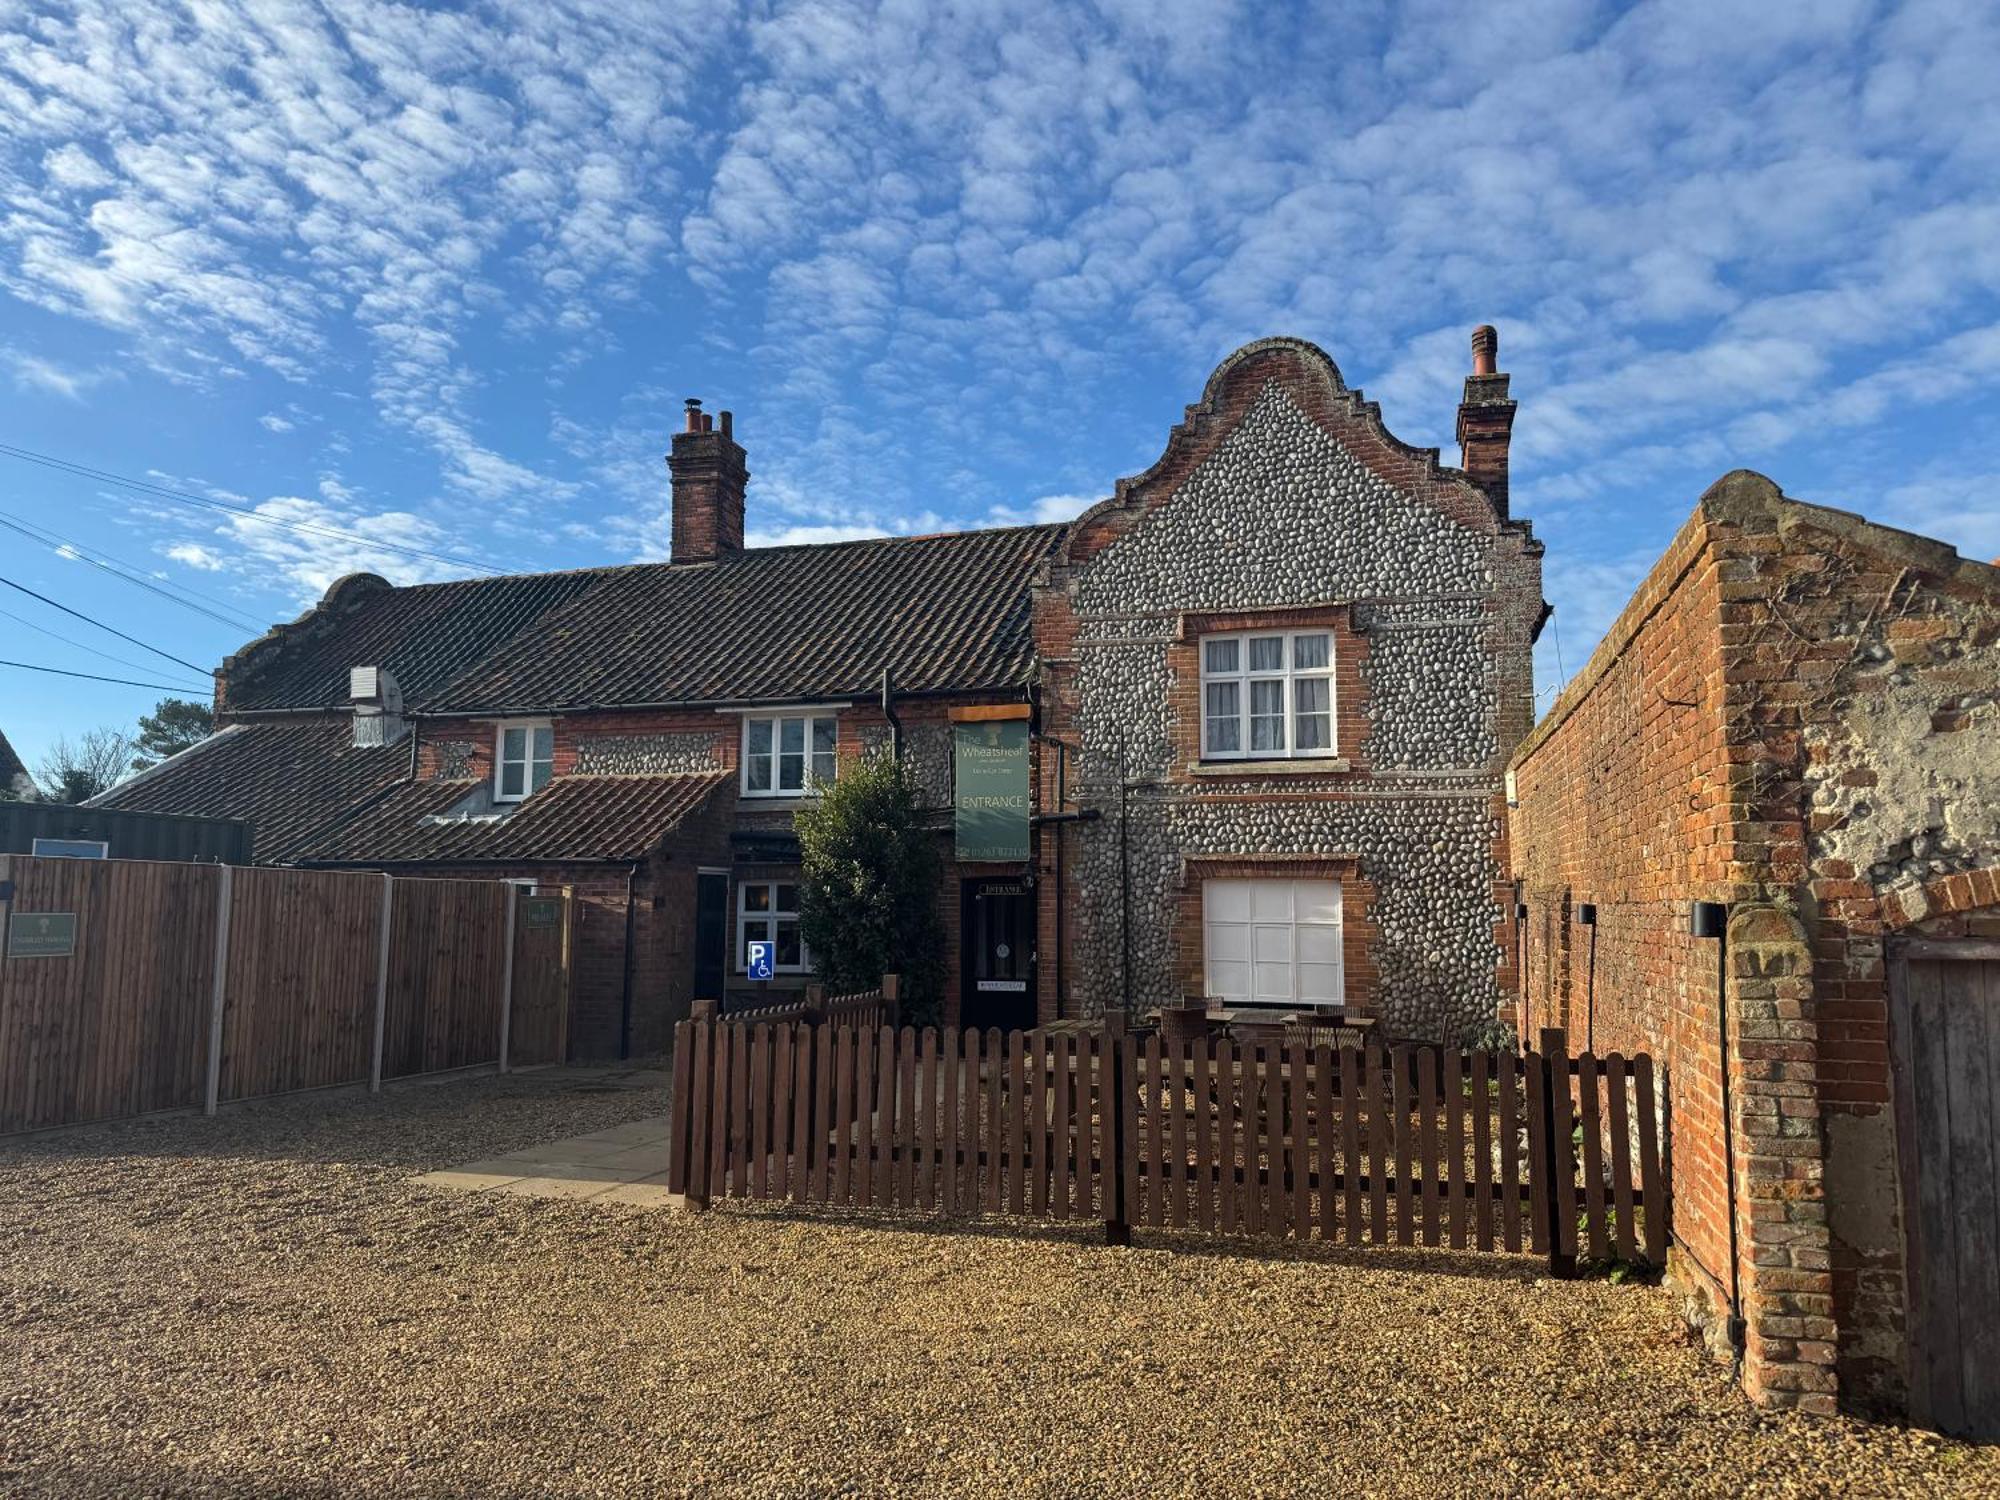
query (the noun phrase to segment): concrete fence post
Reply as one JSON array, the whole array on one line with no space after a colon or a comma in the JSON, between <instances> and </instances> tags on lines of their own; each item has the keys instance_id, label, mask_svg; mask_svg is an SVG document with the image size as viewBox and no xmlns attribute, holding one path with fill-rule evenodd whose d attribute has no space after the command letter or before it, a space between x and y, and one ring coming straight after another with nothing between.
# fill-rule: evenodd
<instances>
[{"instance_id":1,"label":"concrete fence post","mask_svg":"<svg viewBox=\"0 0 2000 1500\"><path fill-rule=\"evenodd\" d=\"M231 923L233 908L233 867L224 863L219 869L216 916L214 926L213 968L204 1109L206 1115L213 1116L217 1110L219 1101Z\"/></svg>"},{"instance_id":2,"label":"concrete fence post","mask_svg":"<svg viewBox=\"0 0 2000 1500\"><path fill-rule=\"evenodd\" d=\"M13 874L13 855L0 854L0 963L5 961L14 897Z\"/></svg>"},{"instance_id":3,"label":"concrete fence post","mask_svg":"<svg viewBox=\"0 0 2000 1500\"><path fill-rule=\"evenodd\" d=\"M512 1007L514 1000L516 925L521 889L509 883L505 888L507 892L507 905L504 932L505 945L500 1025L498 1047L498 1072L503 1075L509 1072L509 1051Z\"/></svg>"},{"instance_id":4,"label":"concrete fence post","mask_svg":"<svg viewBox=\"0 0 2000 1500\"><path fill-rule=\"evenodd\" d=\"M382 1086L387 1000L393 912L393 877L385 873L382 879L376 977L375 1004L370 1081L371 1092L379 1092Z\"/></svg>"}]
</instances>

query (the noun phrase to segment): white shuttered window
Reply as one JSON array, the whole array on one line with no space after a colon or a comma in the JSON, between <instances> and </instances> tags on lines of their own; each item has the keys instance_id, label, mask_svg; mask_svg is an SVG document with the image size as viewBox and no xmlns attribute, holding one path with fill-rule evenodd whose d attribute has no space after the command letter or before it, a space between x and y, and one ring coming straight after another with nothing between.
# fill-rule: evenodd
<instances>
[{"instance_id":1,"label":"white shuttered window","mask_svg":"<svg viewBox=\"0 0 2000 1500\"><path fill-rule=\"evenodd\" d=\"M1268 1006L1299 1010L1343 1005L1341 888L1336 880L1247 879L1206 881L1203 888L1205 969L1208 994L1234 1006Z\"/></svg>"}]
</instances>

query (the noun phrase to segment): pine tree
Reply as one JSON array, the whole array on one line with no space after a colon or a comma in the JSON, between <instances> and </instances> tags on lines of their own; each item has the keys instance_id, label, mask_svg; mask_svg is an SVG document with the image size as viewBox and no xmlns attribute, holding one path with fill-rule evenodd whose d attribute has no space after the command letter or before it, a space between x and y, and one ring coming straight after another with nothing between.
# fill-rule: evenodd
<instances>
[{"instance_id":1,"label":"pine tree","mask_svg":"<svg viewBox=\"0 0 2000 1500\"><path fill-rule=\"evenodd\" d=\"M174 754L193 746L213 732L213 713L206 705L196 701L170 697L160 700L152 714L140 716L136 751L130 764L131 771L143 771Z\"/></svg>"}]
</instances>

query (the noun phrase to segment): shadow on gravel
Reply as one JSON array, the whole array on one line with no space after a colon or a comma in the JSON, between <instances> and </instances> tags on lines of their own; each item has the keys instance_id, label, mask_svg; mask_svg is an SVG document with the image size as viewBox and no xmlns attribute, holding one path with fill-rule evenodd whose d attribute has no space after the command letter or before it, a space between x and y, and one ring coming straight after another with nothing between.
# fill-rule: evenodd
<instances>
[{"instance_id":1,"label":"shadow on gravel","mask_svg":"<svg viewBox=\"0 0 2000 1500\"><path fill-rule=\"evenodd\" d=\"M1420 1247L1364 1246L1226 1237L1200 1230L1133 1229L1131 1251L1161 1251L1222 1261L1293 1262L1365 1269L1419 1271L1477 1281L1528 1284L1549 1278L1547 1262L1540 1256L1477 1253ZM876 1229L958 1239L979 1238L1103 1247L1102 1221L1049 1222L1029 1219L916 1217L864 1210L833 1210L730 1201L702 1212L746 1220Z\"/></svg>"}]
</instances>

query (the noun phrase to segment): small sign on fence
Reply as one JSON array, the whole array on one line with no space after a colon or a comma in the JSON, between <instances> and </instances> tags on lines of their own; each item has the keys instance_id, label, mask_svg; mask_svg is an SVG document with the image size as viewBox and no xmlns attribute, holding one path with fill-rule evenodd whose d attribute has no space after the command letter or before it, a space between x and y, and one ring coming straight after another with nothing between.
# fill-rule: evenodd
<instances>
[{"instance_id":1,"label":"small sign on fence","mask_svg":"<svg viewBox=\"0 0 2000 1500\"><path fill-rule=\"evenodd\" d=\"M775 944L769 941L752 941L748 944L747 965L748 977L754 980L771 980L775 971Z\"/></svg>"},{"instance_id":2,"label":"small sign on fence","mask_svg":"<svg viewBox=\"0 0 2000 1500\"><path fill-rule=\"evenodd\" d=\"M7 954L9 958L68 957L74 953L76 936L76 914L65 913L15 913L9 919Z\"/></svg>"},{"instance_id":3,"label":"small sign on fence","mask_svg":"<svg viewBox=\"0 0 2000 1500\"><path fill-rule=\"evenodd\" d=\"M561 921L561 898L536 896L524 898L521 909L523 925L530 928L549 928L559 926Z\"/></svg>"}]
</instances>

